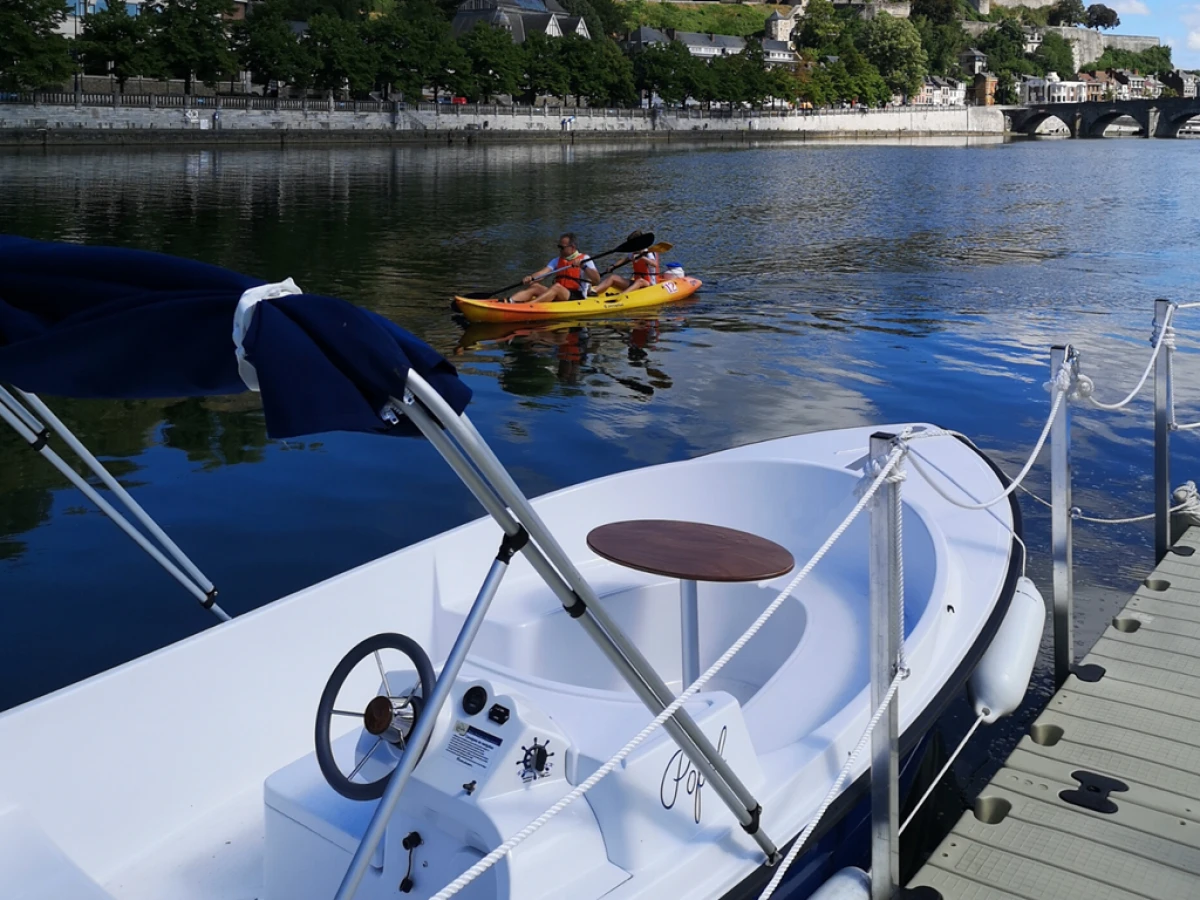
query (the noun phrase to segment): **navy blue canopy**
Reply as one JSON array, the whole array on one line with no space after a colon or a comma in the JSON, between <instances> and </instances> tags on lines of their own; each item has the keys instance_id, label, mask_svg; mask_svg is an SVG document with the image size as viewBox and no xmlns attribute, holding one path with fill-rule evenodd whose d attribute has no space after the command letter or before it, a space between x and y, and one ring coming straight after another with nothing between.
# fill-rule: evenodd
<instances>
[{"instance_id":1,"label":"navy blue canopy","mask_svg":"<svg viewBox=\"0 0 1200 900\"><path fill-rule=\"evenodd\" d=\"M216 266L151 252L37 241L0 235L0 380L30 392L82 398L142 398L232 394L248 389L239 374L232 335L234 312L244 291L267 282ZM304 294L261 300L244 340L245 356L257 371L269 436L283 438L336 430L394 434L417 433L406 417L390 426L378 415L390 397L402 397L409 369L421 374L459 414L467 406L472 392L457 376L455 368L429 346L381 316L336 298Z\"/></svg>"}]
</instances>

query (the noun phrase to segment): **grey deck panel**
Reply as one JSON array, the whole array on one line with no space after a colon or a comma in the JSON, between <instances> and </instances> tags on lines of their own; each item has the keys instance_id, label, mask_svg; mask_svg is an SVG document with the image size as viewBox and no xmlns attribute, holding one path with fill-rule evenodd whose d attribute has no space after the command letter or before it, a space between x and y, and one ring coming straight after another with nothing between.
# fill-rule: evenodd
<instances>
[{"instance_id":1,"label":"grey deck panel","mask_svg":"<svg viewBox=\"0 0 1200 900\"><path fill-rule=\"evenodd\" d=\"M986 788L909 884L933 888L950 900L1200 900L1200 551L1187 555L1171 552L1142 584L1081 663L1103 667L1103 677L1090 683L1071 676L1051 700ZM1107 814L1063 801L1061 794L1079 789L1076 772L1095 773L1121 780L1129 789L1108 794L1117 809ZM1200 549L1200 528L1191 528L1175 546Z\"/></svg>"}]
</instances>

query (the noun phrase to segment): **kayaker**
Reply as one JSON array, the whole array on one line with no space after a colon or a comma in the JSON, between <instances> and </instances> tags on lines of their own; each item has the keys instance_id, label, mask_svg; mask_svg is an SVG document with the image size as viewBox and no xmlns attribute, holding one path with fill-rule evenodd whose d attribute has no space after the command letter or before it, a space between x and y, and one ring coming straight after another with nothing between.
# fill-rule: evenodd
<instances>
[{"instance_id":1,"label":"kayaker","mask_svg":"<svg viewBox=\"0 0 1200 900\"><path fill-rule=\"evenodd\" d=\"M621 293L626 293L658 283L661 269L657 254L649 251L643 251L623 258L608 269L608 275L596 286L596 293L602 293L610 288L615 288ZM614 270L632 261L633 267L632 280L616 274ZM630 242L644 233L639 229L631 233L625 241Z\"/></svg>"},{"instance_id":2,"label":"kayaker","mask_svg":"<svg viewBox=\"0 0 1200 900\"><path fill-rule=\"evenodd\" d=\"M545 267L530 275L525 276L522 280L528 287L512 295L507 302L522 303L534 300L545 303L585 299L589 288L600 283L600 274L595 264L589 257L578 250L574 233L563 233L557 243L559 255L547 263ZM554 272L558 273L553 284L547 287L537 282Z\"/></svg>"}]
</instances>

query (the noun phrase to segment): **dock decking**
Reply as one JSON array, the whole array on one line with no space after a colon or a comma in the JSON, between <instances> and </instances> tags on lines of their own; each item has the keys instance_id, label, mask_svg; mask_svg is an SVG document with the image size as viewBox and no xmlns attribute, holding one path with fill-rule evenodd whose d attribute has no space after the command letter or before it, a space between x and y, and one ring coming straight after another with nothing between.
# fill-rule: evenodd
<instances>
[{"instance_id":1,"label":"dock decking","mask_svg":"<svg viewBox=\"0 0 1200 900\"><path fill-rule=\"evenodd\" d=\"M1079 664L971 808L966 812L908 886L933 888L946 900L1200 900L1200 528L1192 528L1179 540Z\"/></svg>"}]
</instances>

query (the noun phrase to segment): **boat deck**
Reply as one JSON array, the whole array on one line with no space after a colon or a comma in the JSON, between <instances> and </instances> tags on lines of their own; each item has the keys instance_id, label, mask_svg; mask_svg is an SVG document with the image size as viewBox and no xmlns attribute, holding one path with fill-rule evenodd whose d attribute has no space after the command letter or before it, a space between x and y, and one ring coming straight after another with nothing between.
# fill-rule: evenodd
<instances>
[{"instance_id":1,"label":"boat deck","mask_svg":"<svg viewBox=\"0 0 1200 900\"><path fill-rule=\"evenodd\" d=\"M966 812L908 886L931 888L947 900L1191 900L1200 899L1200 528L1192 528L1179 540L1079 664L971 808ZM913 896L936 897L926 889Z\"/></svg>"}]
</instances>

